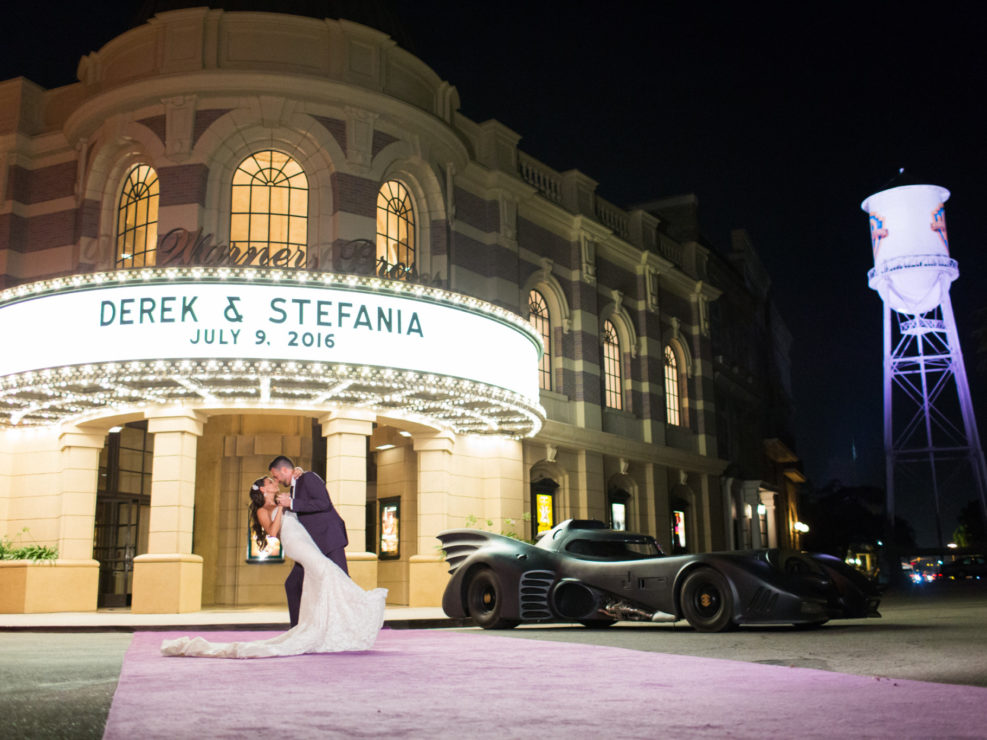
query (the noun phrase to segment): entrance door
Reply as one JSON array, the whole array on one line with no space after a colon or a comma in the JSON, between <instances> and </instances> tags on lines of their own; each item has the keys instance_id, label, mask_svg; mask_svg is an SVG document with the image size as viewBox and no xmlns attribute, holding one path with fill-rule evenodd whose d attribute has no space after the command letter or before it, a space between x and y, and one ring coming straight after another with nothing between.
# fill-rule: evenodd
<instances>
[{"instance_id":1,"label":"entrance door","mask_svg":"<svg viewBox=\"0 0 987 740\"><path fill-rule=\"evenodd\" d=\"M146 537L149 512L153 438L146 430L146 422L135 422L110 432L100 457L100 473L97 493L93 557L100 563L98 607L125 607L131 605L134 557L146 551Z\"/></svg>"},{"instance_id":2,"label":"entrance door","mask_svg":"<svg viewBox=\"0 0 987 740\"><path fill-rule=\"evenodd\" d=\"M98 607L117 607L130 606L132 592L133 560L137 550L140 520L140 497L118 496L108 494L97 499L94 557L100 563Z\"/></svg>"}]
</instances>

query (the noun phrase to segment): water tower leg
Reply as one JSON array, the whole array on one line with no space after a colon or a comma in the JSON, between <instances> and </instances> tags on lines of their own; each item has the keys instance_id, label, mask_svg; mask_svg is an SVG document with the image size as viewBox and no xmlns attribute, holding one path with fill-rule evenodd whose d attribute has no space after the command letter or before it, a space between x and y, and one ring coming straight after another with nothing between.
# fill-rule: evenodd
<instances>
[{"instance_id":1,"label":"water tower leg","mask_svg":"<svg viewBox=\"0 0 987 740\"><path fill-rule=\"evenodd\" d=\"M883 376L884 390L884 439L886 482L886 504L885 539L884 543L887 562L889 585L893 587L902 584L902 575L899 552L896 540L894 486L895 457L892 422L892 396L893 376L892 353L892 309L884 302L884 371Z\"/></svg>"},{"instance_id":2,"label":"water tower leg","mask_svg":"<svg viewBox=\"0 0 987 740\"><path fill-rule=\"evenodd\" d=\"M930 475L936 524L937 542L940 551L944 551L945 547L943 533L941 507L939 485L936 462L936 445L933 437L932 420L934 409L930 397L927 372L925 349L928 335L920 334L916 337L921 381L922 412L924 421L928 464L930 469Z\"/></svg>"},{"instance_id":3,"label":"water tower leg","mask_svg":"<svg viewBox=\"0 0 987 740\"><path fill-rule=\"evenodd\" d=\"M954 314L952 309L950 296L946 294L941 306L951 353L954 377L956 382L963 422L970 453L969 458L978 490L982 518L987 532L987 467L975 417Z\"/></svg>"}]
</instances>

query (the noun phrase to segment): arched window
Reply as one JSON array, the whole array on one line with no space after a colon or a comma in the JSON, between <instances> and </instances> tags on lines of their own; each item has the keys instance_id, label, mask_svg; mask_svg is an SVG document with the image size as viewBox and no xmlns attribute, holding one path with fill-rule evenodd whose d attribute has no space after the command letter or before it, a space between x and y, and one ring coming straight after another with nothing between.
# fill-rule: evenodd
<instances>
[{"instance_id":1,"label":"arched window","mask_svg":"<svg viewBox=\"0 0 987 740\"><path fill-rule=\"evenodd\" d=\"M415 217L410 193L404 185L396 181L387 181L379 189L377 201L377 245L378 275L395 279L408 279L417 275L416 262Z\"/></svg>"},{"instance_id":2,"label":"arched window","mask_svg":"<svg viewBox=\"0 0 987 740\"><path fill-rule=\"evenodd\" d=\"M237 264L304 267L306 263L307 242L308 186L307 178L299 163L286 154L273 150L264 150L250 155L240 163L233 176L230 233L230 246L248 254Z\"/></svg>"},{"instance_id":3,"label":"arched window","mask_svg":"<svg viewBox=\"0 0 987 740\"><path fill-rule=\"evenodd\" d=\"M539 385L541 389L552 390L551 353L551 326L549 308L543 295L534 289L529 292L529 321L541 337L544 345L544 353L541 358L539 369Z\"/></svg>"},{"instance_id":4,"label":"arched window","mask_svg":"<svg viewBox=\"0 0 987 740\"><path fill-rule=\"evenodd\" d=\"M620 410L622 407L621 354L619 340L615 327L609 320L603 323L603 357L604 401L606 407Z\"/></svg>"},{"instance_id":5,"label":"arched window","mask_svg":"<svg viewBox=\"0 0 987 740\"><path fill-rule=\"evenodd\" d=\"M680 425L681 421L680 412L680 392L678 368L678 361L674 351L670 345L666 345L664 352L664 373L666 408L666 419L669 424Z\"/></svg>"},{"instance_id":6,"label":"arched window","mask_svg":"<svg viewBox=\"0 0 987 740\"><path fill-rule=\"evenodd\" d=\"M123 185L118 208L116 259L116 268L123 268L153 266L155 262L157 242L158 198L159 191L157 174L154 169L146 165L137 165L128 172Z\"/></svg>"}]
</instances>

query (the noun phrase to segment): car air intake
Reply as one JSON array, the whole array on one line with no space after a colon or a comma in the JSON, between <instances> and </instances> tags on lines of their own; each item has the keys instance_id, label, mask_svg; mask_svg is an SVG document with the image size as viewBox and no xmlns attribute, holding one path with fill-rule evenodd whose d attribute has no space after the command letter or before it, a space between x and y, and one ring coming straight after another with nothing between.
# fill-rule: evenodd
<instances>
[{"instance_id":1,"label":"car air intake","mask_svg":"<svg viewBox=\"0 0 987 740\"><path fill-rule=\"evenodd\" d=\"M535 621L551 619L552 615L548 605L548 596L550 588L555 578L555 574L551 571L541 570L531 570L522 574L519 585L519 595L520 617L522 621Z\"/></svg>"},{"instance_id":2,"label":"car air intake","mask_svg":"<svg viewBox=\"0 0 987 740\"><path fill-rule=\"evenodd\" d=\"M576 620L594 617L599 609L599 601L595 593L588 587L577 581L563 581L555 589L553 595L553 605L557 614L562 618Z\"/></svg>"}]
</instances>

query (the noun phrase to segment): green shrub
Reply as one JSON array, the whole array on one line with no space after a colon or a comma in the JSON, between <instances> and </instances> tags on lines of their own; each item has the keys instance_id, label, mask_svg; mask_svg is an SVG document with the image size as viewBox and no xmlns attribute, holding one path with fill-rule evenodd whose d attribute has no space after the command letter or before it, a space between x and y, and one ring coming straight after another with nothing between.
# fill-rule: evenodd
<instances>
[{"instance_id":1,"label":"green shrub","mask_svg":"<svg viewBox=\"0 0 987 740\"><path fill-rule=\"evenodd\" d=\"M58 547L44 546L36 543L27 545L17 544L8 537L2 537L0 541L0 560L28 560L34 562L55 560L58 556ZM29 532L28 528L24 528L19 535L23 535Z\"/></svg>"},{"instance_id":2,"label":"green shrub","mask_svg":"<svg viewBox=\"0 0 987 740\"><path fill-rule=\"evenodd\" d=\"M517 523L514 519L506 518L503 523L503 527L499 534L508 537L533 544L533 540L529 540L518 534L516 527ZM466 518L466 528L477 529L482 529L488 531L492 531L494 524L493 520L489 519L485 521L486 526L482 527L478 526L478 520L476 516L471 514ZM531 517L529 512L525 512L522 516L523 522L530 522Z\"/></svg>"}]
</instances>

